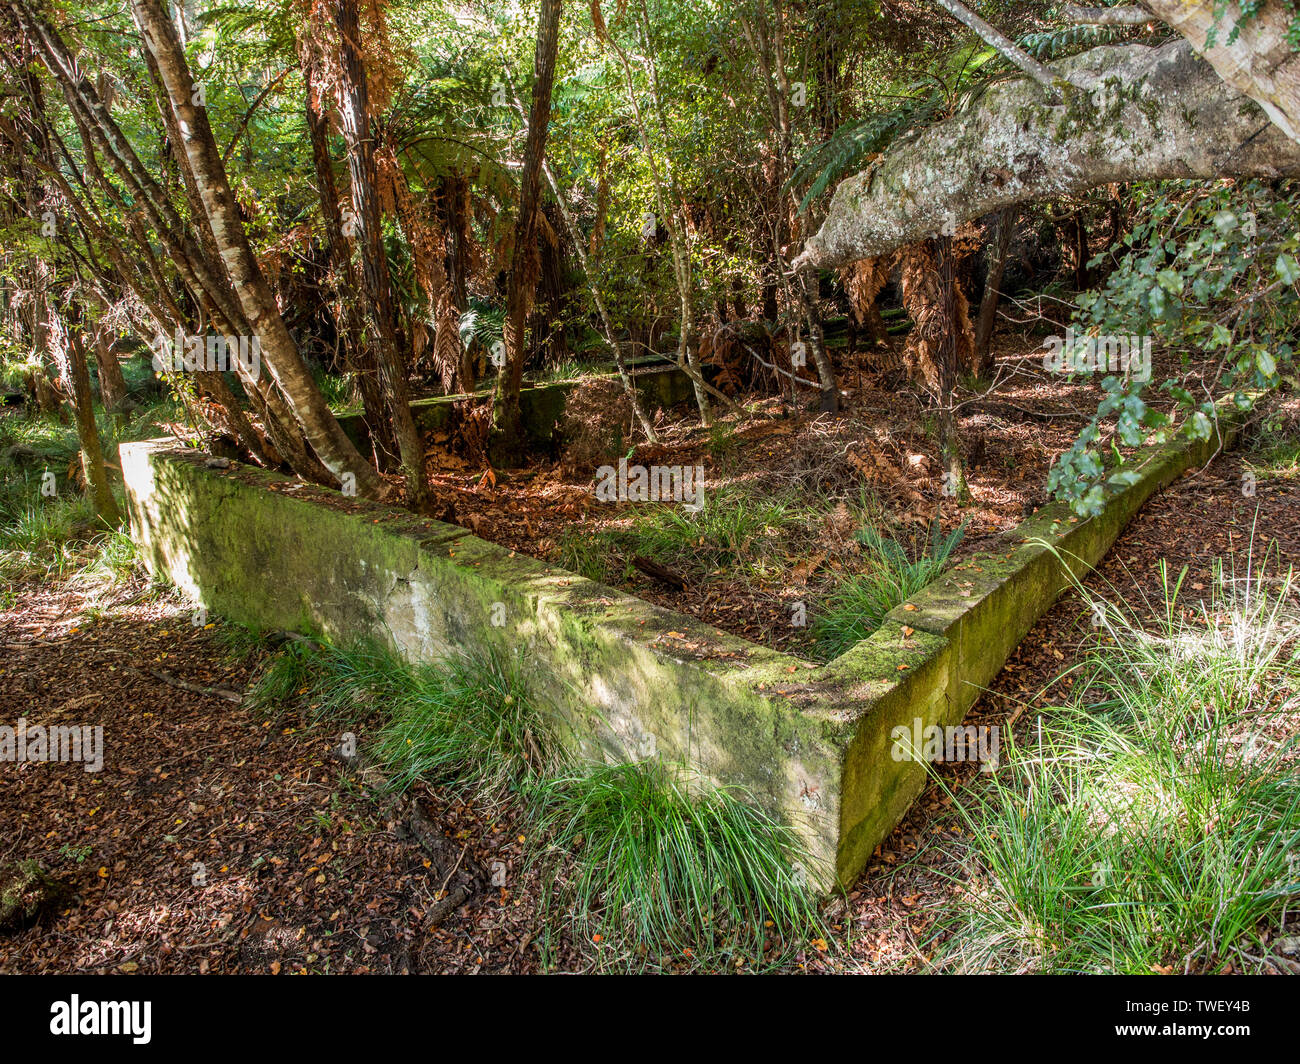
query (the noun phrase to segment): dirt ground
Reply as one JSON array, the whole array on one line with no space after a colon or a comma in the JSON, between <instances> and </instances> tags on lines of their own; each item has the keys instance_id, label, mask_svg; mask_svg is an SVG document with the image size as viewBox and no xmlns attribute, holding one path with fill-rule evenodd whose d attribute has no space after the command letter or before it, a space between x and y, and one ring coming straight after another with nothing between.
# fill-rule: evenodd
<instances>
[{"instance_id":1,"label":"dirt ground","mask_svg":"<svg viewBox=\"0 0 1300 1064\"><path fill-rule=\"evenodd\" d=\"M29 763L0 765L0 861L34 857L72 890L72 900L38 926L0 940L0 972L466 972L534 969L537 889L524 865L526 839L483 811L445 802L428 790L413 796L442 841L423 847L410 829L411 802L378 795L335 755L341 736L287 724L229 700L249 684L254 657L232 659L220 639L220 626L195 627L187 607L136 578L90 612L85 592L25 586L0 619L6 661L0 675L0 720L102 725L106 752L103 771L90 774L79 764ZM505 886L493 887L488 874L463 875L466 868L489 870L495 860L505 867ZM466 903L445 914L448 886L468 886Z\"/></svg>"}]
</instances>

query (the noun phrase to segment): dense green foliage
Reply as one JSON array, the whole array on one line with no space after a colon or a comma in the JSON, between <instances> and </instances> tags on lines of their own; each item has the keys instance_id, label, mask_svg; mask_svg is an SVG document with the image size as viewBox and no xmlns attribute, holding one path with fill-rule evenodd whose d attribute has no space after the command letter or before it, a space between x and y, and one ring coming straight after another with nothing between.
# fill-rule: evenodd
<instances>
[{"instance_id":1,"label":"dense green foliage","mask_svg":"<svg viewBox=\"0 0 1300 1064\"><path fill-rule=\"evenodd\" d=\"M1279 386L1283 374L1294 374L1295 343L1300 326L1299 263L1300 235L1295 222L1297 191L1289 184L1271 188L1259 182L1164 188L1141 193L1139 221L1109 256L1117 260L1103 287L1078 294L1075 327L1080 337L1115 336L1150 337L1182 363L1183 373L1150 383L1134 373L1107 375L1102 382L1106 395L1091 423L1053 468L1048 487L1073 501L1080 514L1098 513L1112 489L1131 483L1137 474L1129 467L1107 468L1099 446L1105 420L1114 417L1117 443L1128 448L1181 435L1207 440L1217 424L1216 396L1227 394L1238 409L1248 410L1259 393ZM1148 406L1142 395L1151 386L1171 396L1184 416L1176 418Z\"/></svg>"}]
</instances>

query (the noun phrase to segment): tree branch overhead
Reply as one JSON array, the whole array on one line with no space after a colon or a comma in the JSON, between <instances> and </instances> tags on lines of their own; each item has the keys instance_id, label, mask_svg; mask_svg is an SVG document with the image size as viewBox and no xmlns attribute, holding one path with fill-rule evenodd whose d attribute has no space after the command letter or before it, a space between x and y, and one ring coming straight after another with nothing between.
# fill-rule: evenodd
<instances>
[{"instance_id":1,"label":"tree branch overhead","mask_svg":"<svg viewBox=\"0 0 1300 1064\"><path fill-rule=\"evenodd\" d=\"M1026 79L992 86L973 109L936 124L838 186L825 221L795 262L796 268L836 266L856 259L876 256L940 233L950 233L964 221L1008 207L1077 193L1112 182L1240 176L1280 177L1300 173L1300 146L1277 128L1253 101L1229 85L1184 40L1158 47L1127 45L1098 47L1052 66L1068 85L1060 102L1045 100L1039 85Z\"/></svg>"}]
</instances>

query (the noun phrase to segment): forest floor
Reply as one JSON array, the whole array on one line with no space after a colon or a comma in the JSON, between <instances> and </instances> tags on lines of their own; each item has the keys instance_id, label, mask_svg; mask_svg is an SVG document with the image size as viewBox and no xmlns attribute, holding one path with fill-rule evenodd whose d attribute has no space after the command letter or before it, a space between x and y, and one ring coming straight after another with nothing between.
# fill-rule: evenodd
<instances>
[{"instance_id":1,"label":"forest floor","mask_svg":"<svg viewBox=\"0 0 1300 1064\"><path fill-rule=\"evenodd\" d=\"M580 386L570 398L569 443L554 461L539 459L520 469L491 471L466 461L445 433L428 439L430 473L439 499L453 506L457 522L483 538L585 575L760 644L816 657L812 630L790 624L795 601L805 602L808 614L863 562L854 535L869 526L908 545L913 554L923 547L936 520L944 533L966 525L956 557L979 550L988 538L1012 529L1047 500L1044 487L1050 467L1089 421L1104 393L1095 377L1066 379L1044 370L1042 339L1027 335L1000 335L997 378L991 387L967 382L958 392L956 417L965 457L968 499L946 495L934 422L921 394L841 356L844 405L839 418L793 411L784 397L770 398L741 429L724 420L704 430L692 405L656 413L658 440L614 453L609 440L631 438L634 425L630 407L613 381ZM708 520L683 516L681 503L601 502L593 491L598 468L626 457L629 466L701 467ZM631 565L633 555L643 555L681 581L650 575ZM1147 398L1158 410L1164 400L1155 394ZM1113 445L1103 426L1102 450Z\"/></svg>"},{"instance_id":2,"label":"forest floor","mask_svg":"<svg viewBox=\"0 0 1300 1064\"><path fill-rule=\"evenodd\" d=\"M404 799L382 795L334 754L341 739L321 729L307 729L223 697L248 688L257 658L232 653L217 626L194 626L187 606L137 576L104 597L84 589L32 585L19 589L0 620L7 661L0 678L0 716L48 725L73 723L103 726L105 755L103 772L87 773L81 764L31 763L7 766L0 778L0 862L33 857L71 889L73 901L39 926L0 941L0 971L313 972L529 970L538 963L526 942L536 926L536 895L521 861L526 838L464 806L445 803L427 789ZM509 867L509 888L480 893L434 928L426 928L426 914L437 909L448 869L436 868L408 829L411 801L421 801L427 819L484 865L499 859Z\"/></svg>"},{"instance_id":3,"label":"forest floor","mask_svg":"<svg viewBox=\"0 0 1300 1064\"><path fill-rule=\"evenodd\" d=\"M1270 571L1281 572L1300 563L1300 469L1283 478L1259 480L1254 498L1244 496L1241 486L1251 458L1241 453L1223 454L1204 470L1187 475L1146 503L1083 587L1113 603L1122 599L1139 624L1156 628L1165 606L1161 567L1167 565L1171 584L1187 568L1179 601L1188 620L1214 587L1213 565L1219 559L1241 579L1251 562L1257 569L1268 554ZM855 925L851 954L859 967L876 972L921 970L936 953L935 921L969 881L962 859L968 844L944 787L931 784L879 848L848 899ZM1000 726L1024 739L1053 707L1061 704L1076 678L1071 674L1096 639L1090 611L1079 594L1069 591L1031 630L969 713L966 724ZM973 765L935 765L939 778L955 794L979 778ZM1292 916L1291 934L1300 933L1300 916Z\"/></svg>"},{"instance_id":4,"label":"forest floor","mask_svg":"<svg viewBox=\"0 0 1300 1064\"><path fill-rule=\"evenodd\" d=\"M0 862L34 857L69 888L69 898L29 929L0 938L0 972L520 972L590 969L599 945L572 943L556 915L541 912L541 884L528 859L536 850L510 810L488 811L447 801L426 786L399 800L378 789L334 754L341 738L324 727L299 727L235 699L251 684L264 651L234 652L220 625L194 626L186 606L137 577L111 587L80 583L16 585L4 597L0 614L0 719L103 726L106 752L103 772L87 773L79 764L7 764L0 776ZM1133 606L1159 601L1160 562L1188 569L1189 594L1210 585L1214 558L1259 556L1272 539L1285 563L1300 558L1300 476L1261 479L1253 499L1240 490L1247 457L1234 453L1177 482L1146 505L1087 584L1103 595L1124 595ZM931 784L880 848L856 886L832 911L836 934L793 962L806 971L909 971L923 969L936 949L936 919L964 881L963 837L944 788ZM1078 658L1091 633L1081 600L1071 593L1043 617L971 712L971 722L1027 729L1061 697L1052 685ZM473 880L464 903L448 913L445 892L461 867L489 868L495 861L505 868L505 886ZM414 802L440 839L431 850L409 829ZM958 791L974 777L970 771L944 768L943 782ZM453 868L439 849L458 854Z\"/></svg>"}]
</instances>

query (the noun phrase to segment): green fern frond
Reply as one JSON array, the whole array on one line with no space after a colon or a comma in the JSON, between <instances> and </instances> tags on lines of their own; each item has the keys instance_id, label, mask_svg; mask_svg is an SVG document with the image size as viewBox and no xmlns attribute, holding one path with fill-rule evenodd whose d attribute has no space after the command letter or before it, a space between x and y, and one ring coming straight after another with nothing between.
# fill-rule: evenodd
<instances>
[{"instance_id":1,"label":"green fern frond","mask_svg":"<svg viewBox=\"0 0 1300 1064\"><path fill-rule=\"evenodd\" d=\"M233 2L219 5L198 15L197 24L204 28L214 28L221 39L240 38L257 54L266 57L275 56L287 58L296 56L295 27L297 23L290 0L259 0L252 3Z\"/></svg>"},{"instance_id":2,"label":"green fern frond","mask_svg":"<svg viewBox=\"0 0 1300 1064\"><path fill-rule=\"evenodd\" d=\"M807 210L809 204L841 178L860 169L869 156L880 154L939 120L969 109L995 84L1013 75L1004 60L989 48L975 55L967 55L948 83L937 78L915 84L894 107L863 118L852 119L836 130L829 140L800 160L787 184L791 188L809 186L798 208L801 213Z\"/></svg>"},{"instance_id":3,"label":"green fern frond","mask_svg":"<svg viewBox=\"0 0 1300 1064\"><path fill-rule=\"evenodd\" d=\"M490 349L493 343L502 339L505 317L505 308L496 307L471 297L469 306L459 319L459 331L462 344L467 349L475 339L485 348Z\"/></svg>"},{"instance_id":4,"label":"green fern frond","mask_svg":"<svg viewBox=\"0 0 1300 1064\"><path fill-rule=\"evenodd\" d=\"M835 181L859 168L868 157L878 153L910 131L928 125L941 116L947 105L941 93L934 90L923 96L908 98L891 110L862 119L851 120L840 127L827 142L799 161L790 179L792 188L808 184L808 189L798 207L801 213Z\"/></svg>"},{"instance_id":5,"label":"green fern frond","mask_svg":"<svg viewBox=\"0 0 1300 1064\"><path fill-rule=\"evenodd\" d=\"M1094 47L1124 42L1135 38L1138 34L1147 35L1141 27L1097 25L1072 25L1024 35L1017 43L1036 59L1047 62L1071 56Z\"/></svg>"}]
</instances>

